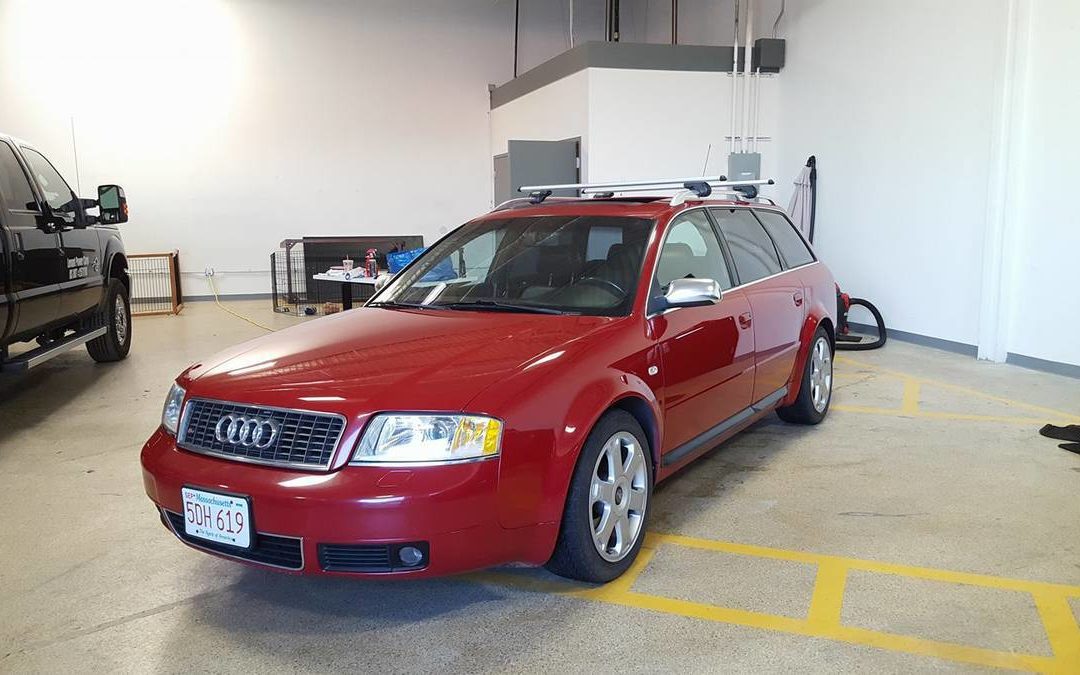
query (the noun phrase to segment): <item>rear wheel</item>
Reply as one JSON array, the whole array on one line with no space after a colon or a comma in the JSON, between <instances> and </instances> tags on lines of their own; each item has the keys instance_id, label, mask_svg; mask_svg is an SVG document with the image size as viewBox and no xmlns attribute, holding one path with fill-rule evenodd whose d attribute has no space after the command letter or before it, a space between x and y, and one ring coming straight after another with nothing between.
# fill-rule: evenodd
<instances>
[{"instance_id":1,"label":"rear wheel","mask_svg":"<svg viewBox=\"0 0 1080 675\"><path fill-rule=\"evenodd\" d=\"M833 352L831 340L823 327L819 327L814 335L802 376L798 397L792 405L777 409L777 413L784 421L803 424L819 424L827 414L830 403L833 380Z\"/></svg>"},{"instance_id":2,"label":"rear wheel","mask_svg":"<svg viewBox=\"0 0 1080 675\"><path fill-rule=\"evenodd\" d=\"M642 429L634 417L623 410L613 410L603 416L588 437L572 477L556 549L545 567L562 576L593 583L604 583L617 578L633 563L643 543L653 479L651 453Z\"/></svg>"},{"instance_id":3,"label":"rear wheel","mask_svg":"<svg viewBox=\"0 0 1080 675\"><path fill-rule=\"evenodd\" d=\"M107 327L106 334L87 343L87 351L96 362L112 362L124 359L129 354L131 339L131 323L129 293L127 288L120 280L112 279L107 287L105 305L96 318L95 325Z\"/></svg>"}]
</instances>

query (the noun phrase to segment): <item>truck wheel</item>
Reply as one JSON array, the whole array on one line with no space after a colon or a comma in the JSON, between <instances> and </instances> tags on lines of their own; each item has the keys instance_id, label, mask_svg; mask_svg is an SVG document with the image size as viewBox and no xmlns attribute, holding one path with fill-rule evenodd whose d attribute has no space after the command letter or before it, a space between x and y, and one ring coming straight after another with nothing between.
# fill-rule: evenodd
<instances>
[{"instance_id":1,"label":"truck wheel","mask_svg":"<svg viewBox=\"0 0 1080 675\"><path fill-rule=\"evenodd\" d=\"M613 410L604 415L591 432L583 448L572 477L555 551L546 566L549 571L565 577L593 583L605 583L618 577L628 569L637 556L644 539L653 481L651 452L642 428L633 416L623 410Z\"/></svg>"},{"instance_id":2,"label":"truck wheel","mask_svg":"<svg viewBox=\"0 0 1080 675\"><path fill-rule=\"evenodd\" d=\"M812 425L818 424L825 418L830 404L833 379L833 351L830 339L824 328L819 327L813 337L802 376L798 397L792 405L777 409L777 413L781 419L788 422Z\"/></svg>"},{"instance_id":3,"label":"truck wheel","mask_svg":"<svg viewBox=\"0 0 1080 675\"><path fill-rule=\"evenodd\" d=\"M87 343L87 351L96 362L112 362L122 360L129 354L132 328L130 309L129 293L127 288L120 280L112 279L108 284L104 309L100 311L95 324L99 326L104 325L107 329L106 334Z\"/></svg>"}]
</instances>

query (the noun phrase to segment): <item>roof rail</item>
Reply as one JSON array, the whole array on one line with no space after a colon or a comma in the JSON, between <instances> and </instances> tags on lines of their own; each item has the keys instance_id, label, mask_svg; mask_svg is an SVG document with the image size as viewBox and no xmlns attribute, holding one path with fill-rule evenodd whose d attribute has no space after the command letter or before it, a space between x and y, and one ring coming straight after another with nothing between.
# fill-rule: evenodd
<instances>
[{"instance_id":1,"label":"roof rail","mask_svg":"<svg viewBox=\"0 0 1080 675\"><path fill-rule=\"evenodd\" d=\"M659 189L670 189L685 188L671 199L671 205L676 206L695 196L701 198L709 196L715 187L731 189L724 192L736 192L749 199L757 198L757 186L775 184L772 179L740 181L728 181L725 175L711 177L697 177L588 183L520 186L517 191L529 194L531 203L540 203L555 190L577 190L583 193L594 192L635 192Z\"/></svg>"}]
</instances>

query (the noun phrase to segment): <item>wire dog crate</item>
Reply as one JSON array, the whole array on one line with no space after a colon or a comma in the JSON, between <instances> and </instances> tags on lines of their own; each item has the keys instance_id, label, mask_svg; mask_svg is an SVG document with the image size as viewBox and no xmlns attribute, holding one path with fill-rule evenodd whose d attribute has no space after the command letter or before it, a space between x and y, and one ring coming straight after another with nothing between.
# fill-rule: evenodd
<instances>
[{"instance_id":1,"label":"wire dog crate","mask_svg":"<svg viewBox=\"0 0 1080 675\"><path fill-rule=\"evenodd\" d=\"M341 265L346 255L354 260L357 267L363 266L365 253L369 248L378 251L380 269L386 269L386 253L396 250L405 250L423 247L423 238L419 236L358 236L354 237L306 237L302 239L288 239L281 242L279 250L270 254L273 311L281 313L290 313L298 315L323 315L340 311L342 294L339 282L314 280L311 276ZM374 291L371 286L357 286L354 290L356 303L361 303L370 298Z\"/></svg>"},{"instance_id":2,"label":"wire dog crate","mask_svg":"<svg viewBox=\"0 0 1080 675\"><path fill-rule=\"evenodd\" d=\"M133 315L177 314L183 309L178 250L168 253L136 254L128 254L128 272L131 283L130 296L131 311Z\"/></svg>"}]
</instances>

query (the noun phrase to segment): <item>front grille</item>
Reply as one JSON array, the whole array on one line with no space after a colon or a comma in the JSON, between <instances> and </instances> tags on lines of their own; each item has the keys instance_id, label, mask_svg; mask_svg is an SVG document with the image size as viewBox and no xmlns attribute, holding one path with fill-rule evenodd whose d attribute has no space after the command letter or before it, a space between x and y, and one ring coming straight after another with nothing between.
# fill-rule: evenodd
<instances>
[{"instance_id":1,"label":"front grille","mask_svg":"<svg viewBox=\"0 0 1080 675\"><path fill-rule=\"evenodd\" d=\"M410 542L401 544L319 544L317 548L320 566L324 571L369 573L414 571L426 568L429 560L429 544L425 542ZM398 552L406 546L419 550L422 555L418 563L411 566L402 563Z\"/></svg>"},{"instance_id":2,"label":"front grille","mask_svg":"<svg viewBox=\"0 0 1080 675\"><path fill-rule=\"evenodd\" d=\"M205 540L188 535L184 528L184 517L180 514L162 509L174 534L183 541L199 548L240 559L291 570L303 569L302 540L297 538L259 533L257 532L251 549L245 549Z\"/></svg>"},{"instance_id":3,"label":"front grille","mask_svg":"<svg viewBox=\"0 0 1080 675\"><path fill-rule=\"evenodd\" d=\"M306 468L328 468L345 426L345 418L338 415L229 403L204 399L192 399L186 405L178 442L181 447L197 452L250 462L298 466ZM279 432L273 442L266 448L236 444L218 440L215 433L218 422L224 416L230 414L271 420L279 426Z\"/></svg>"}]
</instances>

